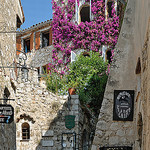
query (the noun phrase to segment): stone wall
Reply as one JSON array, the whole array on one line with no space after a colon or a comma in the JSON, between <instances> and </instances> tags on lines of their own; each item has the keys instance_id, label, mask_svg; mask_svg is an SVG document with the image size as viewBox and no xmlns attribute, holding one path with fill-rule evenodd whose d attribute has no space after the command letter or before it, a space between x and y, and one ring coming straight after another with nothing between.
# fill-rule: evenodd
<instances>
[{"instance_id":1,"label":"stone wall","mask_svg":"<svg viewBox=\"0 0 150 150\"><path fill-rule=\"evenodd\" d=\"M3 68L0 68L0 98L8 98L15 99L15 89L12 82L15 78L15 73L14 69L12 69L4 68L7 66L11 66L15 60L16 52L16 22L17 24L16 16L18 12L16 11L20 11L19 16L21 15L23 17L23 13L21 9L21 6L19 0L8 0L10 1L4 0L0 0L0 66L6 66ZM16 144L15 139L16 135L15 130L16 132L16 127L15 122L10 123L12 124L5 124L1 123L0 126L0 149L3 150L15 150L16 148ZM9 101L2 101L1 99L0 103L7 104L5 103L10 104L15 108L15 102ZM19 18L22 22L23 18Z\"/></svg>"},{"instance_id":2,"label":"stone wall","mask_svg":"<svg viewBox=\"0 0 150 150\"><path fill-rule=\"evenodd\" d=\"M118 43L115 49L115 54L114 59L111 66L111 70L109 76L100 113L96 129L92 150L96 150L102 146L131 146L135 150L143 149L148 150L149 148L149 130L148 126L149 120L148 118L149 114L149 104L148 100L149 92L149 81L148 77L149 71L149 65L148 61L149 55L148 51L149 47L149 36L147 33L148 25L150 14L149 8L150 4L149 0L140 1L132 0L128 0L123 23L119 38ZM134 117L133 121L113 121L114 90L134 90L135 94L134 103ZM145 73L143 71L145 65Z\"/></svg>"},{"instance_id":3,"label":"stone wall","mask_svg":"<svg viewBox=\"0 0 150 150\"><path fill-rule=\"evenodd\" d=\"M70 144L65 141L68 139L73 141L72 137L68 138L66 136L75 136L76 138L74 142L75 144L75 148L79 150L83 150L83 146L90 148L92 141L96 123L96 119L90 110L85 106L81 105L79 99L78 95L74 95L70 97L66 96L64 99L64 97L53 94L46 89L45 80L38 80L38 73L37 68L45 65L52 62L51 58L53 46L48 46L43 48L40 46L42 40L40 36L39 48L36 50L36 34L46 30L51 27L50 26L48 21L48 26L41 23L38 25L33 27L33 30L29 28L22 33L17 36L17 40L21 39L22 43L18 43L18 44L17 48L21 48L23 52L23 40L27 36L34 34L34 39L32 42L33 48L30 52L26 53L27 57L26 63L29 68L28 81L24 83L21 79L21 71L18 71L18 77L15 83L16 87L17 87L16 92L16 108L15 112L16 126L17 150L36 150L34 149L40 150L49 150L47 149L56 150L61 150L62 148L62 138L64 138L64 142L63 144L67 144L64 149L71 149ZM75 116L75 126L71 129L67 129L65 125L65 115L71 115ZM22 138L22 124L27 123L30 127L30 139L26 139L26 140ZM23 55L20 53L17 57L17 62L19 59ZM38 26L42 26L42 29L38 28Z\"/></svg>"},{"instance_id":4,"label":"stone wall","mask_svg":"<svg viewBox=\"0 0 150 150\"><path fill-rule=\"evenodd\" d=\"M17 149L20 150L24 150L28 149L33 150L37 149L38 150L46 150L50 149L55 150L62 150L62 133L75 133L76 137L76 149L82 150L82 134L84 130L86 130L88 139L89 145L91 144L90 136L93 131L96 122L92 114L86 107L82 108L79 101L78 95L74 95L70 97L64 97L55 95L45 89L41 87L37 84L33 84L29 82L27 83L22 83L18 84L16 92L16 102L17 104L15 113L16 123L16 127ZM75 127L71 129L67 129L65 126L65 115L75 115ZM22 139L22 124L27 122L30 126L30 139L26 140ZM92 121L94 122L89 122Z\"/></svg>"}]
</instances>

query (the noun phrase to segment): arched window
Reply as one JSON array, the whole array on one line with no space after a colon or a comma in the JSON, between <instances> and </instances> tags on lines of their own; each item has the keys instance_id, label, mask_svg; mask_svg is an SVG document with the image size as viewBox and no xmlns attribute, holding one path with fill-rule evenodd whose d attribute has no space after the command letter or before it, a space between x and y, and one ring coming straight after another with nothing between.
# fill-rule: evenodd
<instances>
[{"instance_id":1,"label":"arched window","mask_svg":"<svg viewBox=\"0 0 150 150\"><path fill-rule=\"evenodd\" d=\"M111 50L107 50L109 51L106 51L106 60L109 62L107 63L111 63L111 59L112 55Z\"/></svg>"},{"instance_id":2,"label":"arched window","mask_svg":"<svg viewBox=\"0 0 150 150\"><path fill-rule=\"evenodd\" d=\"M114 4L114 2L112 1L108 1L107 4L107 9L108 17L111 18L112 18L112 11Z\"/></svg>"},{"instance_id":3,"label":"arched window","mask_svg":"<svg viewBox=\"0 0 150 150\"><path fill-rule=\"evenodd\" d=\"M30 127L28 123L23 123L22 126L22 140L29 140L30 138Z\"/></svg>"},{"instance_id":4,"label":"arched window","mask_svg":"<svg viewBox=\"0 0 150 150\"><path fill-rule=\"evenodd\" d=\"M83 22L87 22L85 21L90 22L90 6L86 5L85 6L84 5L80 11L80 21Z\"/></svg>"}]
</instances>

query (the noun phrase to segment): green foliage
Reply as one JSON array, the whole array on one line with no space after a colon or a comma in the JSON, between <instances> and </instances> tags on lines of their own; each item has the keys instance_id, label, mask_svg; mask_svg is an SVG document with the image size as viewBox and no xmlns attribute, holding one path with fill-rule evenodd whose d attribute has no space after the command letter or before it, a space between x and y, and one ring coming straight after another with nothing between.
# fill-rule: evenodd
<instances>
[{"instance_id":1,"label":"green foliage","mask_svg":"<svg viewBox=\"0 0 150 150\"><path fill-rule=\"evenodd\" d=\"M47 87L51 92L60 94L65 93L70 88L74 88L76 89L76 93L79 94L80 99L81 103L90 105L90 107L95 113L100 108L104 93L107 80L106 70L108 65L107 62L104 62L102 56L101 58L98 52L89 52L89 56L87 56L79 55L73 63L71 63L69 67L69 71L67 75L61 75L57 73L52 73L48 75L47 75L46 79Z\"/></svg>"},{"instance_id":2,"label":"green foliage","mask_svg":"<svg viewBox=\"0 0 150 150\"><path fill-rule=\"evenodd\" d=\"M47 74L46 77L46 81L47 89L52 92L56 94L60 93L61 89L63 88L63 84L65 84L65 78L63 77L59 74L55 72L50 73L52 74Z\"/></svg>"},{"instance_id":3,"label":"green foliage","mask_svg":"<svg viewBox=\"0 0 150 150\"><path fill-rule=\"evenodd\" d=\"M77 94L79 94L80 100L81 102L85 104L89 104L95 112L101 107L101 103L103 98L104 93L107 80L106 69L107 71L107 63L103 61L103 58L99 56L99 53L95 52L91 52L90 51L89 56L84 57L86 56L81 55L77 57L76 61L71 64L70 63L69 69L70 67L69 73L67 76L68 81L67 85L68 89L70 87L76 88Z\"/></svg>"},{"instance_id":4,"label":"green foliage","mask_svg":"<svg viewBox=\"0 0 150 150\"><path fill-rule=\"evenodd\" d=\"M79 55L76 60L76 61L71 64L70 63L69 70L70 68L68 76L67 74L68 81L67 85L69 86L67 87L72 87L76 88L78 93L79 93L80 90L86 87L88 83L95 73L96 74L100 77L107 73L105 73L107 68L107 63L103 61L103 58L99 56L99 53L95 52L90 52L88 56Z\"/></svg>"}]
</instances>

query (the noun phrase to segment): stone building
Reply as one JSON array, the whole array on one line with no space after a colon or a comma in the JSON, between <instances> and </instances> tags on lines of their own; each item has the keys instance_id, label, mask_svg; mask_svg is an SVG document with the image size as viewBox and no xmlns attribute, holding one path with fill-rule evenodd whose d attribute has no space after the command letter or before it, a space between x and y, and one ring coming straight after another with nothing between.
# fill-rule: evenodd
<instances>
[{"instance_id":1,"label":"stone building","mask_svg":"<svg viewBox=\"0 0 150 150\"><path fill-rule=\"evenodd\" d=\"M46 72L48 65L51 61L52 56L51 55L53 47L52 42L52 20L47 20L49 21L42 22L22 31L22 32L17 34L17 43L16 48L24 53L27 57L26 64L29 69L27 82L22 82L20 77L21 75L19 71L17 73L16 104L16 117L15 115L16 123L16 141L18 150L36 150L46 150L50 149L55 150L66 149L78 149L80 150L90 148L93 138L94 131L95 129L96 119L91 111L85 106L81 105L79 100L78 95L68 96L58 96L48 91L46 88L45 82L42 78ZM17 52L17 61L22 57L22 53Z\"/></svg>"},{"instance_id":2,"label":"stone building","mask_svg":"<svg viewBox=\"0 0 150 150\"><path fill-rule=\"evenodd\" d=\"M24 21L24 15L22 7L21 2L20 0L0 0L0 99L7 99L7 98L11 99L15 99L15 93L14 82L13 82L16 78L15 73L15 69L13 68L6 68L8 67L12 67L16 60L16 28L20 27L20 26ZM12 124L3 123L3 117L1 118L0 131L0 149L3 150L12 150L16 149L16 144L15 139L16 135L15 130L16 132L16 126L15 122L10 123ZM15 109L15 102L3 100L0 100L0 103L6 105L11 104ZM3 105L1 105L2 109ZM2 111L1 114L2 116Z\"/></svg>"},{"instance_id":3,"label":"stone building","mask_svg":"<svg viewBox=\"0 0 150 150\"><path fill-rule=\"evenodd\" d=\"M149 145L150 139L149 130L149 49L150 44L149 40L150 34L150 1L148 0L139 1L133 0L128 0L124 18L117 46L116 45L114 59L111 66L111 69L106 88L101 110L96 128L96 131L93 143L92 150L101 150L114 149L133 150L149 150ZM130 92L134 93L134 97L131 96L130 99L133 103L134 108L133 108L132 116L133 114L132 120L120 120L122 119L114 120L116 110L115 106L116 100L115 95L116 91L121 92Z\"/></svg>"}]
</instances>

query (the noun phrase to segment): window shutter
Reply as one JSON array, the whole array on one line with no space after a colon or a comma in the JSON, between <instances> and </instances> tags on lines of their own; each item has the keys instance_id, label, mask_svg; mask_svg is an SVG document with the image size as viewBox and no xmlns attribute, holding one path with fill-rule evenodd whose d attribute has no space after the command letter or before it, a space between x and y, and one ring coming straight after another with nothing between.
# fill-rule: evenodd
<instances>
[{"instance_id":1,"label":"window shutter","mask_svg":"<svg viewBox=\"0 0 150 150\"><path fill-rule=\"evenodd\" d=\"M49 45L52 45L52 28L50 28L49 33Z\"/></svg>"},{"instance_id":2,"label":"window shutter","mask_svg":"<svg viewBox=\"0 0 150 150\"><path fill-rule=\"evenodd\" d=\"M16 41L16 46L17 50L20 50L21 52L21 38L18 38ZM17 51L16 50L16 54L19 55L21 53Z\"/></svg>"},{"instance_id":3,"label":"window shutter","mask_svg":"<svg viewBox=\"0 0 150 150\"><path fill-rule=\"evenodd\" d=\"M76 55L72 50L71 52L71 64L74 60L75 62Z\"/></svg>"},{"instance_id":4,"label":"window shutter","mask_svg":"<svg viewBox=\"0 0 150 150\"><path fill-rule=\"evenodd\" d=\"M40 47L40 32L37 32L35 36L35 48L37 51Z\"/></svg>"},{"instance_id":5,"label":"window shutter","mask_svg":"<svg viewBox=\"0 0 150 150\"><path fill-rule=\"evenodd\" d=\"M30 52L33 48L33 40L34 34L32 33L30 37Z\"/></svg>"}]
</instances>

